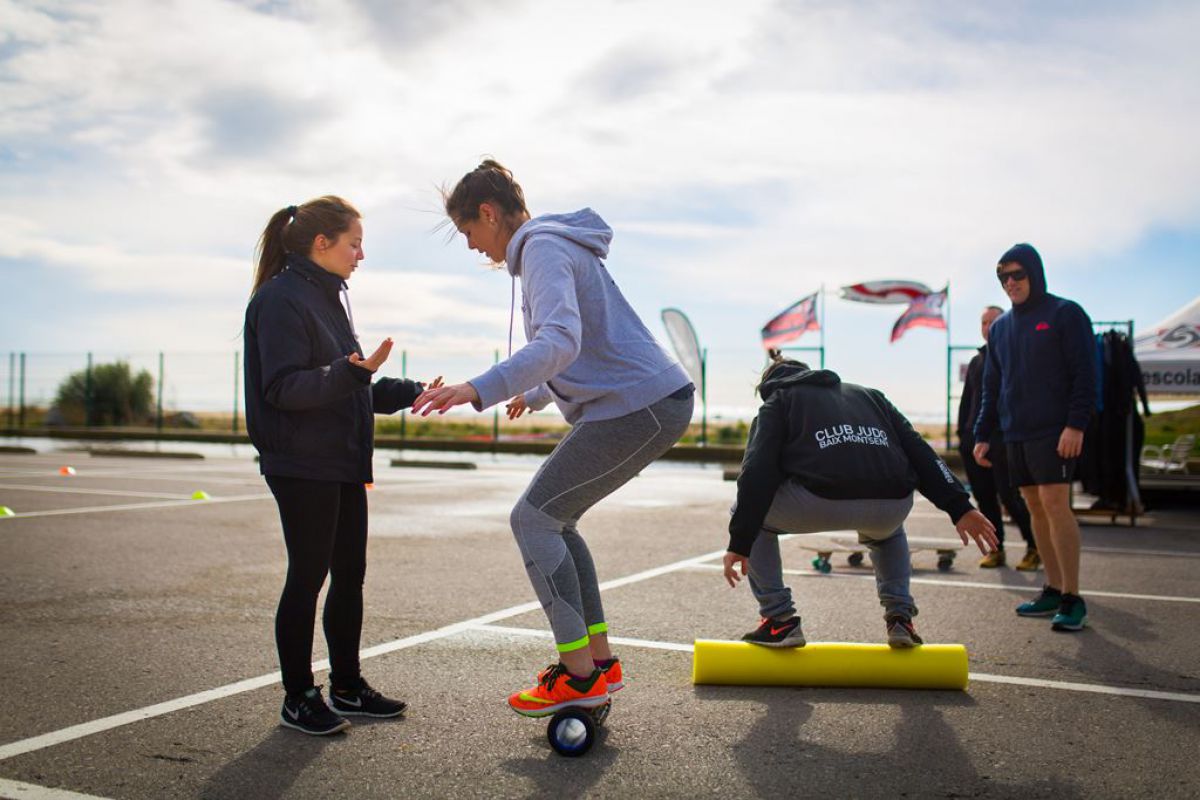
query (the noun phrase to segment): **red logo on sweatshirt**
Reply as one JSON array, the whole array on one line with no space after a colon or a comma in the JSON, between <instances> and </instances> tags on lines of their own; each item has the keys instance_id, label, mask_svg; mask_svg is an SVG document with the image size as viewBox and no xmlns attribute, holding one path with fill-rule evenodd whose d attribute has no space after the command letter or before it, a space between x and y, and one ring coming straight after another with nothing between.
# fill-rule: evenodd
<instances>
[{"instance_id":1,"label":"red logo on sweatshirt","mask_svg":"<svg viewBox=\"0 0 1200 800\"><path fill-rule=\"evenodd\" d=\"M1036 326L1036 331L1046 331L1050 330L1050 325L1046 322L1039 322Z\"/></svg>"}]
</instances>

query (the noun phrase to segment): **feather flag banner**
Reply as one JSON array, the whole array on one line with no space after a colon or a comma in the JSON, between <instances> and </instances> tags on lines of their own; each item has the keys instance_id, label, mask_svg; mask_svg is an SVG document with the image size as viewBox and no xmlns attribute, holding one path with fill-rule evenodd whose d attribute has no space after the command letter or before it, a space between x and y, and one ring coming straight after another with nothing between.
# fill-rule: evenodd
<instances>
[{"instance_id":1,"label":"feather flag banner","mask_svg":"<svg viewBox=\"0 0 1200 800\"><path fill-rule=\"evenodd\" d=\"M668 308L661 311L661 318L676 355L696 386L700 387L703 383L702 358L698 337L688 317L679 309Z\"/></svg>"}]
</instances>

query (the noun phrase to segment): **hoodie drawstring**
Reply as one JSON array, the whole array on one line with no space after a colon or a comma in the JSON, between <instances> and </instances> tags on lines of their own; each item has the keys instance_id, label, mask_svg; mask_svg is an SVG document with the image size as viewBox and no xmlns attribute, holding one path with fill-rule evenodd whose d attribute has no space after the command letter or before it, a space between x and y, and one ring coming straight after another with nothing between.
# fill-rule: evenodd
<instances>
[{"instance_id":1,"label":"hoodie drawstring","mask_svg":"<svg viewBox=\"0 0 1200 800\"><path fill-rule=\"evenodd\" d=\"M358 341L358 335L354 323L347 285L343 282L339 292L340 297L345 310L353 337Z\"/></svg>"},{"instance_id":2,"label":"hoodie drawstring","mask_svg":"<svg viewBox=\"0 0 1200 800\"><path fill-rule=\"evenodd\" d=\"M511 358L512 354L512 341L515 316L515 274L511 278L510 309L510 324L508 338L508 347L507 358Z\"/></svg>"}]
</instances>

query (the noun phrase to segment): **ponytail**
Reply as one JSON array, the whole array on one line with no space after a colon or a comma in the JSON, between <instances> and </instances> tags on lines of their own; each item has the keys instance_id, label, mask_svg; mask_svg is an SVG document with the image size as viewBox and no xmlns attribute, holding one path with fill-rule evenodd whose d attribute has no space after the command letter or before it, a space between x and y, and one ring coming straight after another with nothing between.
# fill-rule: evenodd
<instances>
[{"instance_id":1,"label":"ponytail","mask_svg":"<svg viewBox=\"0 0 1200 800\"><path fill-rule=\"evenodd\" d=\"M268 281L284 270L288 253L309 256L316 236L323 235L332 241L348 230L353 220L361 218L359 212L345 200L335 196L327 195L302 204L281 209L273 214L258 241L256 265L252 295Z\"/></svg>"},{"instance_id":2,"label":"ponytail","mask_svg":"<svg viewBox=\"0 0 1200 800\"><path fill-rule=\"evenodd\" d=\"M260 237L256 249L257 263L252 290L252 295L266 282L282 271L286 262L286 251L283 241L283 232L292 219L293 208L286 208L278 211L272 216Z\"/></svg>"},{"instance_id":3,"label":"ponytail","mask_svg":"<svg viewBox=\"0 0 1200 800\"><path fill-rule=\"evenodd\" d=\"M791 365L796 366L804 370L810 369L806 363L793 359L785 357L779 349L771 348L767 350L767 355L769 362L761 375L759 383L755 388L755 393L762 397L762 390L763 386L772 374L776 368L785 365Z\"/></svg>"}]
</instances>

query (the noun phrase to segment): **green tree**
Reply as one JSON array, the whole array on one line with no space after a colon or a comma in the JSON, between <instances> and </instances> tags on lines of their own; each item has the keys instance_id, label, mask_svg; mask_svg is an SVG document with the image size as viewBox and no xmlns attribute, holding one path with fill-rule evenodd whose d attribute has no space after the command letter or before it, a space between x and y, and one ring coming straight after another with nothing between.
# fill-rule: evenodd
<instances>
[{"instance_id":1,"label":"green tree","mask_svg":"<svg viewBox=\"0 0 1200 800\"><path fill-rule=\"evenodd\" d=\"M127 362L119 361L115 363L95 365L91 371L90 388L87 369L70 374L60 385L57 392L55 404L68 422L98 425L120 425L149 421L154 405L152 375L143 369L134 376Z\"/></svg>"}]
</instances>

